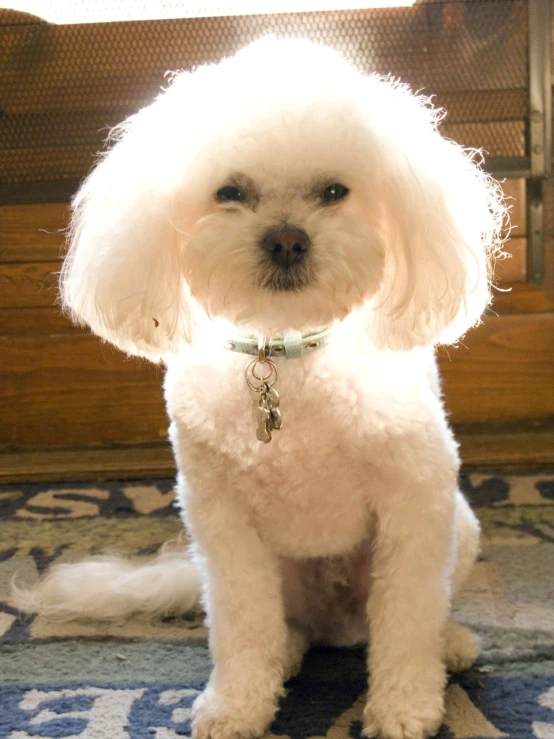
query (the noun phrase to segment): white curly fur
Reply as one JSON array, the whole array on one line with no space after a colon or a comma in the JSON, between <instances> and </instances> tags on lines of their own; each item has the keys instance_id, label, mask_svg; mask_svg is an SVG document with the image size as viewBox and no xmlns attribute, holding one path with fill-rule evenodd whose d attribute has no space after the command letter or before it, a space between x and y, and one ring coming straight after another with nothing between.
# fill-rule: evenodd
<instances>
[{"instance_id":1,"label":"white curly fur","mask_svg":"<svg viewBox=\"0 0 554 739\"><path fill-rule=\"evenodd\" d=\"M335 52L303 41L266 39L251 45L229 60L177 76L155 103L127 121L114 134L114 143L76 195L69 251L62 275L63 299L75 318L129 353L166 361L165 392L179 471L178 492L183 518L194 539L192 557L200 577L215 667L207 689L195 706L194 739L229 739L262 735L274 717L284 680L298 669L305 649L314 641L348 645L369 639L370 688L365 715L365 734L390 739L421 739L437 730L442 717L445 667L464 668L476 657L476 642L467 630L447 620L452 594L460 588L478 552L478 523L457 487L458 456L441 401L432 345L453 342L478 321L489 300L489 264L498 247L503 208L495 185L459 146L442 138L435 128L441 115L399 83L359 73ZM144 570L118 559L55 569L22 604L51 616L87 615L119 618L136 611L155 613L191 608L200 591L189 560L179 555L164 556ZM273 336L288 329L307 330L333 324L327 348L298 360L277 359L284 426L267 447L257 441L244 371L249 358L221 348L233 331ZM268 290L272 267L259 244L267 230L284 222L303 230L310 239L307 283L301 290ZM251 194L247 202L219 202L214 193L238 179ZM338 181L350 189L346 198L331 205L321 203L321 189Z\"/></svg>"}]
</instances>

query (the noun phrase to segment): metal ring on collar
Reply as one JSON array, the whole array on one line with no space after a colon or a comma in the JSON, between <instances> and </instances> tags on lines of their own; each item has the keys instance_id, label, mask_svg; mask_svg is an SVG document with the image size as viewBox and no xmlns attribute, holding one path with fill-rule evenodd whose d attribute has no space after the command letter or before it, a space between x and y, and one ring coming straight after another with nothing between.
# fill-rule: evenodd
<instances>
[{"instance_id":1,"label":"metal ring on collar","mask_svg":"<svg viewBox=\"0 0 554 739\"><path fill-rule=\"evenodd\" d=\"M249 363L245 371L245 379L251 390L258 391L260 386L266 383L271 387L274 385L278 378L277 369L273 361L266 357L265 361L261 362L256 358ZM256 369L258 364L266 364L269 366L269 370L268 374L258 375ZM253 384L251 377L258 381L259 385Z\"/></svg>"}]
</instances>

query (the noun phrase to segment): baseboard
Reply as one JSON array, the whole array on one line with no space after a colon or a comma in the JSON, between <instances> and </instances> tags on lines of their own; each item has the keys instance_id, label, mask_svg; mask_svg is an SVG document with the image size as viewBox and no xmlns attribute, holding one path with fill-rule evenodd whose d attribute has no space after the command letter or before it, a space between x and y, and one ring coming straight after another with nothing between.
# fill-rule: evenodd
<instances>
[{"instance_id":1,"label":"baseboard","mask_svg":"<svg viewBox=\"0 0 554 739\"><path fill-rule=\"evenodd\" d=\"M48 448L0 452L0 483L51 482L121 479L170 478L175 475L175 465L171 450L167 443L160 442L133 446L94 447L80 448ZM554 422L528 422L503 424L476 424L461 426L455 429L464 466L468 468L501 468L529 469L554 465Z\"/></svg>"},{"instance_id":2,"label":"baseboard","mask_svg":"<svg viewBox=\"0 0 554 739\"><path fill-rule=\"evenodd\" d=\"M505 468L532 468L548 466L554 466L554 421L528 421L504 423L460 425L454 429L460 445L460 453L464 466L484 468L500 467Z\"/></svg>"},{"instance_id":3,"label":"baseboard","mask_svg":"<svg viewBox=\"0 0 554 739\"><path fill-rule=\"evenodd\" d=\"M98 448L45 449L0 453L0 483L83 481L89 480L167 478L175 476L175 463L169 443L154 443L142 445Z\"/></svg>"}]
</instances>

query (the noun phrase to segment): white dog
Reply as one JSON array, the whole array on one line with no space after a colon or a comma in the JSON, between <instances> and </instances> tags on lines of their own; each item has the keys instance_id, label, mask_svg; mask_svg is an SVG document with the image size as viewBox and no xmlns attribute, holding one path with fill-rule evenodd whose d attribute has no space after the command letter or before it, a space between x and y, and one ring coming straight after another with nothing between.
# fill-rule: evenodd
<instances>
[{"instance_id":1,"label":"white dog","mask_svg":"<svg viewBox=\"0 0 554 739\"><path fill-rule=\"evenodd\" d=\"M164 554L144 569L116 559L59 567L26 598L25 605L51 616L119 617L131 611L183 611L194 605L201 584L215 666L207 688L194 706L195 739L233 739L261 736L274 718L284 681L298 670L310 642L346 645L368 642L369 689L363 733L390 739L420 739L437 731L442 719L446 670L469 667L478 649L470 631L448 620L451 601L478 554L478 524L457 486L458 455L441 400L433 345L453 342L478 321L489 300L489 264L497 249L504 210L496 187L461 148L436 133L439 115L402 85L358 72L335 52L304 41L263 39L219 64L177 75L166 92L119 128L115 144L84 183L75 200L69 252L62 275L63 298L72 315L124 351L167 363L165 389L172 441L179 468L178 493L184 521L194 540L192 556Z\"/></svg>"}]
</instances>

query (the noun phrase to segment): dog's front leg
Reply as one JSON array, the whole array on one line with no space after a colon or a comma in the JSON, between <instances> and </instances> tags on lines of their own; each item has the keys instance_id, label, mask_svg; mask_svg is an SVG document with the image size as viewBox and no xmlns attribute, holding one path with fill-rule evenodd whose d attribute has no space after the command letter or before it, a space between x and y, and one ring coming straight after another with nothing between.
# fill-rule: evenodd
<instances>
[{"instance_id":1,"label":"dog's front leg","mask_svg":"<svg viewBox=\"0 0 554 739\"><path fill-rule=\"evenodd\" d=\"M210 647L215 665L207 687L194 706L193 735L195 739L246 739L263 735L273 719L282 692L287 649L287 634L277 558L265 546L249 519L248 510L238 494L220 487L216 496L191 501L187 506L187 516L191 524L206 577L204 595L210 630Z\"/></svg>"},{"instance_id":2,"label":"dog's front leg","mask_svg":"<svg viewBox=\"0 0 554 739\"><path fill-rule=\"evenodd\" d=\"M368 604L370 636L369 657L370 689L364 717L364 732L366 736L378 736L384 739L420 739L434 735L440 726L444 709L445 668L441 656L443 631L450 605L450 581L453 552L453 523L454 493L444 489L437 491L437 480L401 485L383 491L376 503L377 533L373 562L373 576Z\"/></svg>"}]
</instances>

